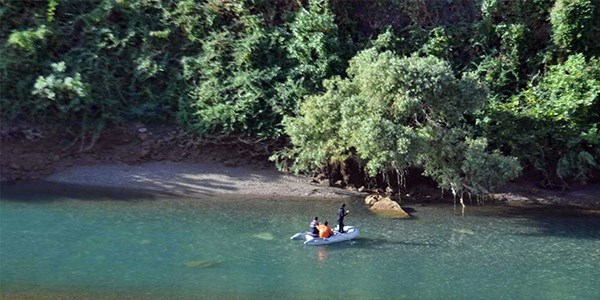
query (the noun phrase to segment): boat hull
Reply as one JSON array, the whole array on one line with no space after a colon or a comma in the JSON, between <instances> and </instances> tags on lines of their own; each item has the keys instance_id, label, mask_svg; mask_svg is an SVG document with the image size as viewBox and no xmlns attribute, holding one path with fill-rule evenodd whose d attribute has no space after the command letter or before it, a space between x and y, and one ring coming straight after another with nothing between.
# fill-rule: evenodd
<instances>
[{"instance_id":1,"label":"boat hull","mask_svg":"<svg viewBox=\"0 0 600 300\"><path fill-rule=\"evenodd\" d=\"M300 232L292 236L291 239L296 240L305 240L304 245L322 245L341 242L351 240L357 238L359 234L359 230L354 226L344 226L344 233L339 233L336 228L334 231L334 235L327 238L321 238L313 236L310 232L306 231L304 232Z\"/></svg>"}]
</instances>

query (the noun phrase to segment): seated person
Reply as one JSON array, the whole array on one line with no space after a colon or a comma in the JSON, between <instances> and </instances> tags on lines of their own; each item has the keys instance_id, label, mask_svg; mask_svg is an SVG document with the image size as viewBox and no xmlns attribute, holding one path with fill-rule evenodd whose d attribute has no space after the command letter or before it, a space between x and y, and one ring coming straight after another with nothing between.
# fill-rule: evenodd
<instances>
[{"instance_id":1,"label":"seated person","mask_svg":"<svg viewBox=\"0 0 600 300\"><path fill-rule=\"evenodd\" d=\"M313 221L311 221L309 229L309 231L313 236L317 236L319 235L319 231L317 227L319 226L318 217L315 217Z\"/></svg>"},{"instance_id":2,"label":"seated person","mask_svg":"<svg viewBox=\"0 0 600 300\"><path fill-rule=\"evenodd\" d=\"M330 227L329 228L328 223L327 221L322 225L318 225L319 235L320 238L327 238L333 235L334 235L334 233Z\"/></svg>"}]
</instances>

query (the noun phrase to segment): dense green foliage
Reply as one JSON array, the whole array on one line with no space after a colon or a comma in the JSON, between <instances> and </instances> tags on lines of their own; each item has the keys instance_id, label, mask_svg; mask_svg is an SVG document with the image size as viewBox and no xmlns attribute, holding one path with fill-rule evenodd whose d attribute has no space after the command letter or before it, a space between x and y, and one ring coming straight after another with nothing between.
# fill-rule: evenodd
<instances>
[{"instance_id":1,"label":"dense green foliage","mask_svg":"<svg viewBox=\"0 0 600 300\"><path fill-rule=\"evenodd\" d=\"M595 8L593 0L559 0L555 2L554 6L551 10L550 17L553 32L552 37L554 43L558 48L567 53L584 53L598 46L592 39L594 30L593 25L594 10Z\"/></svg>"},{"instance_id":2,"label":"dense green foliage","mask_svg":"<svg viewBox=\"0 0 600 300\"><path fill-rule=\"evenodd\" d=\"M273 50L278 38L277 33L269 32L262 18L249 12L242 4L217 9L228 10L228 18L224 20L218 19L218 14L214 16L210 30L202 40L202 51L193 56L182 57L183 75L189 87L180 103L183 109L179 119L202 132L219 132L228 133L239 130L263 133L275 128L273 112L271 102L275 96L271 83L278 77L277 54Z\"/></svg>"},{"instance_id":3,"label":"dense green foliage","mask_svg":"<svg viewBox=\"0 0 600 300\"><path fill-rule=\"evenodd\" d=\"M493 136L496 143L507 146L512 154L522 158L546 175L547 184L552 184L553 176L563 180L570 177L584 181L589 179L593 168L597 168L600 155L600 134L597 129L600 122L600 61L596 58L587 61L582 54L569 57L564 64L552 66L538 84L524 90L505 103L494 102L489 106L490 112L484 121L489 136Z\"/></svg>"},{"instance_id":4,"label":"dense green foliage","mask_svg":"<svg viewBox=\"0 0 600 300\"><path fill-rule=\"evenodd\" d=\"M516 176L515 156L524 168L539 170L549 184L590 179L600 160L598 129L599 117L600 4L593 0L532 0L522 1L476 0L441 1L283 0L73 0L24 1L0 0L0 106L3 124L17 119L55 127L83 140L109 127L132 121L172 123L203 134L242 134L265 138L289 137L293 146L279 157L289 157L296 171L312 171L327 163L356 160L370 175L417 166L443 186L481 194Z\"/></svg>"},{"instance_id":5,"label":"dense green foliage","mask_svg":"<svg viewBox=\"0 0 600 300\"><path fill-rule=\"evenodd\" d=\"M517 160L486 152L486 139L474 137L466 116L474 114L484 106L487 99L485 88L467 73L462 79L456 78L447 62L433 56L423 57L414 56L402 58L389 51L380 53L375 49L369 49L361 52L350 61L346 79L336 77L326 83L326 92L322 95L310 97L303 103L299 117L286 119L286 129L295 147L283 154L295 159L294 169L299 170L311 169L329 163L340 163L348 159L354 159L362 163L370 175L391 171L401 172L410 167L420 167L443 187L458 192L465 190L478 194L484 193L518 174L520 170Z\"/></svg>"}]
</instances>

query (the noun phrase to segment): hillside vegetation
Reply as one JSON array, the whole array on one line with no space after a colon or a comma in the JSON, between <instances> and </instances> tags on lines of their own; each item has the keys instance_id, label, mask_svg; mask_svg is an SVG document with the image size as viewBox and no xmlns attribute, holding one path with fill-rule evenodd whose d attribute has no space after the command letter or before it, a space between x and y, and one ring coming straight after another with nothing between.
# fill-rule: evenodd
<instances>
[{"instance_id":1,"label":"hillside vegetation","mask_svg":"<svg viewBox=\"0 0 600 300\"><path fill-rule=\"evenodd\" d=\"M22 1L0 0L0 101L3 126L16 121L40 124L71 135L73 139L87 143L107 128L134 122L174 124L202 135L245 135L261 139L289 139L289 147L272 155L281 169L306 172L352 169L354 176L345 183L359 186L370 181L396 188L403 183L407 170L418 170L455 194L485 194L519 176L523 169L541 174L546 185L567 187L570 182L588 182L600 165L600 3L594 0L533 0L513 1L491 0L370 1L350 0L75 0Z\"/></svg>"}]
</instances>

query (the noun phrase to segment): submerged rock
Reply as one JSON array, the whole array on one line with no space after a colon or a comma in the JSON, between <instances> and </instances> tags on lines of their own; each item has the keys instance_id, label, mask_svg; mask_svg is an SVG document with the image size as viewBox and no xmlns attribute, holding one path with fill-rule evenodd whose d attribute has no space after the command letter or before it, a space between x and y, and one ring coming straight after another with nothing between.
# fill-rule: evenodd
<instances>
[{"instance_id":1,"label":"submerged rock","mask_svg":"<svg viewBox=\"0 0 600 300\"><path fill-rule=\"evenodd\" d=\"M386 198L376 202L370 209L373 213L387 217L396 218L410 218L410 215L403 210L398 203L386 197Z\"/></svg>"},{"instance_id":2,"label":"submerged rock","mask_svg":"<svg viewBox=\"0 0 600 300\"><path fill-rule=\"evenodd\" d=\"M191 268L204 268L211 267L220 263L218 261L210 260L195 260L193 261L188 261L184 263L185 266Z\"/></svg>"},{"instance_id":3,"label":"submerged rock","mask_svg":"<svg viewBox=\"0 0 600 300\"><path fill-rule=\"evenodd\" d=\"M274 237L271 233L266 232L262 233L254 234L253 237L264 240L273 240L274 238Z\"/></svg>"}]
</instances>

